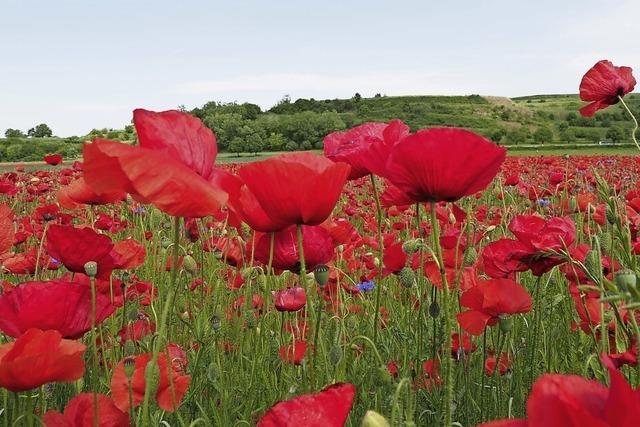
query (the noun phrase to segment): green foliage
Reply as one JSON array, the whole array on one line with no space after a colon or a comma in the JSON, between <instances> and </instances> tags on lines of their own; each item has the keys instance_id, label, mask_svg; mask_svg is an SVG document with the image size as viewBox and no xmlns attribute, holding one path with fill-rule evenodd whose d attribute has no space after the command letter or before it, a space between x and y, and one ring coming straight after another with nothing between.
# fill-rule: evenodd
<instances>
[{"instance_id":1,"label":"green foliage","mask_svg":"<svg viewBox=\"0 0 640 427\"><path fill-rule=\"evenodd\" d=\"M30 137L39 138L52 137L53 132L49 126L43 123L37 125L33 128L29 129L26 135Z\"/></svg>"},{"instance_id":2,"label":"green foliage","mask_svg":"<svg viewBox=\"0 0 640 427\"><path fill-rule=\"evenodd\" d=\"M5 132L5 137L8 138L21 138L26 136L21 130L17 129L8 128Z\"/></svg>"}]
</instances>

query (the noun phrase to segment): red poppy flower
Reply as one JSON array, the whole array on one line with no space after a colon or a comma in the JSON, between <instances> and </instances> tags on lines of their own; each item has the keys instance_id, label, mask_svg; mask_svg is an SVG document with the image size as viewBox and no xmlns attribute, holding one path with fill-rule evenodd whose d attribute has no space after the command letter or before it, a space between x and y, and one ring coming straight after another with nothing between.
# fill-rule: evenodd
<instances>
[{"instance_id":1,"label":"red poppy flower","mask_svg":"<svg viewBox=\"0 0 640 427\"><path fill-rule=\"evenodd\" d=\"M61 207L68 209L75 209L83 204L90 205L98 205L116 203L126 198L126 192L118 191L111 193L104 193L99 195L95 193L91 187L87 185L84 179L80 178L68 185L61 188L57 194L57 199Z\"/></svg>"},{"instance_id":2,"label":"red poppy flower","mask_svg":"<svg viewBox=\"0 0 640 427\"><path fill-rule=\"evenodd\" d=\"M81 338L91 327L91 291L88 283L73 283L57 281L27 282L14 287L11 293L0 296L0 330L12 337L18 337L31 328L35 328L43 330L57 330L64 338L75 339ZM109 295L97 293L96 298L96 324L100 324L114 312L115 307L111 304Z\"/></svg>"},{"instance_id":3,"label":"red poppy flower","mask_svg":"<svg viewBox=\"0 0 640 427\"><path fill-rule=\"evenodd\" d=\"M583 77L580 84L580 98L584 101L591 101L591 103L581 108L580 111L581 115L587 117L592 117L597 111L619 102L619 98L633 91L635 87L636 81L632 74L632 68L624 66L617 67L607 60L601 60L594 65Z\"/></svg>"},{"instance_id":4,"label":"red poppy flower","mask_svg":"<svg viewBox=\"0 0 640 427\"><path fill-rule=\"evenodd\" d=\"M15 235L15 228L13 223L13 219L14 215L10 208L5 205L0 205L0 255L7 253L14 245Z\"/></svg>"},{"instance_id":5,"label":"red poppy flower","mask_svg":"<svg viewBox=\"0 0 640 427\"><path fill-rule=\"evenodd\" d=\"M167 362L167 358L165 352L160 352L158 356L158 364L160 376L155 397L158 405L161 409L171 412L175 411L179 405L190 384L191 377L175 370L173 366ZM116 406L121 410L127 412L130 404L129 399L129 380L126 375L125 370L125 360L119 362L114 371L111 383L111 393ZM133 405L135 407L141 404L144 399L145 387L145 369L151 358L151 354L147 353L135 356L134 361L134 372L131 378L131 386ZM171 373L168 372L171 366ZM171 381L168 379L171 374Z\"/></svg>"},{"instance_id":6,"label":"red poppy flower","mask_svg":"<svg viewBox=\"0 0 640 427\"><path fill-rule=\"evenodd\" d=\"M415 202L430 202L445 201L452 202L482 190L493 180L506 156L506 150L479 135L463 129L451 128L433 128L419 131L400 140L391 150L386 167L385 177Z\"/></svg>"},{"instance_id":7,"label":"red poppy flower","mask_svg":"<svg viewBox=\"0 0 640 427\"><path fill-rule=\"evenodd\" d=\"M490 354L487 358L485 362L485 374L490 377L494 375L496 367L498 364L499 374L503 376L508 373L512 365L512 361L508 353L503 353L498 357L494 354Z\"/></svg>"},{"instance_id":8,"label":"red poppy flower","mask_svg":"<svg viewBox=\"0 0 640 427\"><path fill-rule=\"evenodd\" d=\"M18 275L28 274L31 275L35 273L35 269L38 258L37 259L38 248L31 248L29 251L16 254L7 258L2 261L2 265L3 269L10 273ZM47 265L49 262L49 257L41 255L40 260L40 265Z\"/></svg>"},{"instance_id":9,"label":"red poppy flower","mask_svg":"<svg viewBox=\"0 0 640 427\"><path fill-rule=\"evenodd\" d=\"M273 292L274 304L276 309L281 312L294 312L299 310L306 305L306 294L304 288L300 287L294 287L288 289L280 290Z\"/></svg>"},{"instance_id":10,"label":"red poppy flower","mask_svg":"<svg viewBox=\"0 0 640 427\"><path fill-rule=\"evenodd\" d=\"M454 359L458 360L465 356L470 354L474 352L477 347L471 340L470 336L464 333L460 334L456 333L452 333L452 341L451 354Z\"/></svg>"},{"instance_id":11,"label":"red poppy flower","mask_svg":"<svg viewBox=\"0 0 640 427\"><path fill-rule=\"evenodd\" d=\"M614 368L605 357L604 362L609 371L611 384L609 388L596 381L587 379L574 375L546 374L542 376L534 383L526 405L527 419L521 419L494 421L482 424L478 427L581 427L585 426L610 427L633 427L638 425L637 415L640 411L640 391L632 388L621 373Z\"/></svg>"},{"instance_id":12,"label":"red poppy flower","mask_svg":"<svg viewBox=\"0 0 640 427\"><path fill-rule=\"evenodd\" d=\"M112 141L98 139L84 146L84 178L97 194L123 192L127 192L139 202L152 204L172 216L189 217L201 217L215 214L227 199L226 193L208 181L214 177L214 163L217 152L216 139L212 132L202 124L200 120L185 113L170 111L158 113L138 109L134 111L134 120L140 145L136 147Z\"/></svg>"},{"instance_id":13,"label":"red poppy flower","mask_svg":"<svg viewBox=\"0 0 640 427\"><path fill-rule=\"evenodd\" d=\"M471 309L457 315L459 324L464 330L473 335L481 335L486 326L493 326L503 317L514 314L527 312L531 310L532 301L530 296L524 287L509 279L492 279L485 281L479 281L478 285L470 289L463 294L460 301L462 306Z\"/></svg>"},{"instance_id":14,"label":"red poppy flower","mask_svg":"<svg viewBox=\"0 0 640 427\"><path fill-rule=\"evenodd\" d=\"M312 271L316 266L329 263L333 256L334 252L333 240L327 231L322 226L302 226L303 248L306 267L307 271ZM275 233L272 267L277 270L288 270L297 273L300 271L300 266L297 239L297 233L295 225L283 230ZM255 252L255 259L266 266L269 260L271 234L263 234L256 243Z\"/></svg>"},{"instance_id":15,"label":"red poppy flower","mask_svg":"<svg viewBox=\"0 0 640 427\"><path fill-rule=\"evenodd\" d=\"M109 237L105 235L97 233L89 227L79 228L68 226L52 225L47 232L46 241L46 248L49 255L62 263L70 271L78 273L85 273L85 264L91 261L96 262L98 267L96 277L102 279L108 279L114 267L114 258L110 255L114 245Z\"/></svg>"},{"instance_id":16,"label":"red poppy flower","mask_svg":"<svg viewBox=\"0 0 640 427\"><path fill-rule=\"evenodd\" d=\"M307 343L301 340L297 340L293 344L281 346L278 353L281 360L284 362L297 365L301 364L306 354L307 348Z\"/></svg>"},{"instance_id":17,"label":"red poppy flower","mask_svg":"<svg viewBox=\"0 0 640 427\"><path fill-rule=\"evenodd\" d=\"M126 239L115 243L111 252L111 255L114 261L114 269L132 269L141 266L144 262L146 255L146 250L144 246L134 239Z\"/></svg>"},{"instance_id":18,"label":"red poppy flower","mask_svg":"<svg viewBox=\"0 0 640 427\"><path fill-rule=\"evenodd\" d=\"M574 242L576 235L575 223L569 218L553 218L546 220L538 216L516 215L509 224L509 229L517 239L501 239L486 246L482 255L485 272L492 277L509 277L513 272L531 270L535 276L539 276L550 270L555 266L561 264L563 260L549 252L562 250L568 247Z\"/></svg>"},{"instance_id":19,"label":"red poppy flower","mask_svg":"<svg viewBox=\"0 0 640 427\"><path fill-rule=\"evenodd\" d=\"M63 339L60 333L54 330L44 331L37 329L30 329L15 341L7 344L0 345L0 387L16 392L29 390L51 382L72 382L82 377L84 373L84 363L83 356L86 346L76 341Z\"/></svg>"},{"instance_id":20,"label":"red poppy flower","mask_svg":"<svg viewBox=\"0 0 640 427\"><path fill-rule=\"evenodd\" d=\"M372 122L366 123L345 131L334 132L324 137L324 155L334 161L345 162L351 166L351 171L348 179L353 180L369 174L383 174L388 152L395 143L403 137L409 134L409 127L399 120L394 120L388 124Z\"/></svg>"},{"instance_id":21,"label":"red poppy flower","mask_svg":"<svg viewBox=\"0 0 640 427\"><path fill-rule=\"evenodd\" d=\"M82 393L77 395L67 403L63 413L55 411L49 411L44 415L43 420L46 427L91 427L94 425L93 420L94 408L93 404L94 398L94 393ZM111 398L103 394L98 394L98 418L97 427L126 427L130 426L129 415L116 407Z\"/></svg>"},{"instance_id":22,"label":"red poppy flower","mask_svg":"<svg viewBox=\"0 0 640 427\"><path fill-rule=\"evenodd\" d=\"M315 427L340 427L344 426L351 410L356 391L355 385L342 383L329 386L318 393L299 396L290 400L279 402L267 411L258 423L258 427L292 427L296 426Z\"/></svg>"},{"instance_id":23,"label":"red poppy flower","mask_svg":"<svg viewBox=\"0 0 640 427\"><path fill-rule=\"evenodd\" d=\"M280 155L266 160L247 164L239 169L239 175L258 202L261 208L273 223L289 225L298 224L317 225L323 222L331 213L339 197L350 170L349 164L341 163L335 163L323 157L304 152Z\"/></svg>"},{"instance_id":24,"label":"red poppy flower","mask_svg":"<svg viewBox=\"0 0 640 427\"><path fill-rule=\"evenodd\" d=\"M48 164L54 166L55 166L61 163L63 158L62 159L62 155L58 154L52 154L48 155L44 155L44 161Z\"/></svg>"}]
</instances>

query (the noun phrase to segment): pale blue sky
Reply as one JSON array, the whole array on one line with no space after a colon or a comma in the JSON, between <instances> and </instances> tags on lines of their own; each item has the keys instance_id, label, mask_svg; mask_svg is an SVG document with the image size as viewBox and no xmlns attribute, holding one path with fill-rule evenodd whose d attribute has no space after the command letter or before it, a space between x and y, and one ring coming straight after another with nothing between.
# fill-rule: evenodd
<instances>
[{"instance_id":1,"label":"pale blue sky","mask_svg":"<svg viewBox=\"0 0 640 427\"><path fill-rule=\"evenodd\" d=\"M85 134L93 127L120 127L129 122L133 108L170 109L184 103L189 109L210 100L252 102L268 108L283 96L324 98L347 97L356 92L368 97L378 92L390 95L421 94L473 94L511 96L546 93L575 93L582 74L599 59L609 58L617 65L628 65L640 69L640 0L548 0L350 1L234 0L224 1L166 0L144 1L0 0L0 133L9 126L25 130L41 121L49 124L57 135Z\"/></svg>"}]
</instances>

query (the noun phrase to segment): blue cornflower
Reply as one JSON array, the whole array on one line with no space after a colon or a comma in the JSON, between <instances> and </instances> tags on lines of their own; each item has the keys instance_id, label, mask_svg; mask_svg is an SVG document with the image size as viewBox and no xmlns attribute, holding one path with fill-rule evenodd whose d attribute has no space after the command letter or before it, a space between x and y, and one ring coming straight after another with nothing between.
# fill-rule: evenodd
<instances>
[{"instance_id":1,"label":"blue cornflower","mask_svg":"<svg viewBox=\"0 0 640 427\"><path fill-rule=\"evenodd\" d=\"M368 292L372 291L375 287L375 283L372 281L364 281L359 283L358 283L356 287L361 292Z\"/></svg>"},{"instance_id":2,"label":"blue cornflower","mask_svg":"<svg viewBox=\"0 0 640 427\"><path fill-rule=\"evenodd\" d=\"M547 199L538 199L537 201L538 205L542 207L546 207L550 205L551 202Z\"/></svg>"}]
</instances>

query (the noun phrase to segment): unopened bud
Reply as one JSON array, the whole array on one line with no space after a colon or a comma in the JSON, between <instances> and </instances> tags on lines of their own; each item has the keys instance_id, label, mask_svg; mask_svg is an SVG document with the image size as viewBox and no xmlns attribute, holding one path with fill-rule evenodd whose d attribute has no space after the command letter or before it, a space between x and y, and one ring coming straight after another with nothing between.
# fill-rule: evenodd
<instances>
[{"instance_id":1,"label":"unopened bud","mask_svg":"<svg viewBox=\"0 0 640 427\"><path fill-rule=\"evenodd\" d=\"M629 269L623 269L618 272L615 276L615 283L619 290L626 292L630 289L635 289L636 285L637 278L635 272Z\"/></svg>"},{"instance_id":2,"label":"unopened bud","mask_svg":"<svg viewBox=\"0 0 640 427\"><path fill-rule=\"evenodd\" d=\"M361 423L361 427L390 427L388 420L383 416L377 412L370 410L368 410L365 415Z\"/></svg>"},{"instance_id":3,"label":"unopened bud","mask_svg":"<svg viewBox=\"0 0 640 427\"><path fill-rule=\"evenodd\" d=\"M198 266L197 263L194 258L190 255L186 255L183 259L183 266L185 270L186 271L190 274L193 275L197 274L198 270Z\"/></svg>"}]
</instances>

